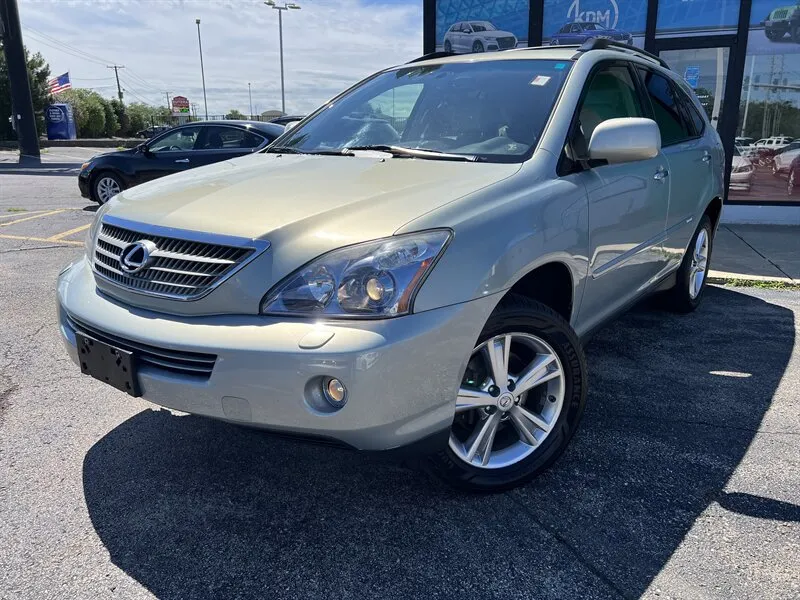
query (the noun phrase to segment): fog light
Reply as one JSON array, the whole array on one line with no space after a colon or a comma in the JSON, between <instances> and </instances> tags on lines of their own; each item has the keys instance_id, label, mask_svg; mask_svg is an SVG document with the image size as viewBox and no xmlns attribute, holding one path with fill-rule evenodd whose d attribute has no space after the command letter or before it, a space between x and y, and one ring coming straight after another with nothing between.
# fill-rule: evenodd
<instances>
[{"instance_id":1,"label":"fog light","mask_svg":"<svg viewBox=\"0 0 800 600\"><path fill-rule=\"evenodd\" d=\"M329 378L323 382L323 393L327 401L335 408L341 408L346 403L347 395L346 389L340 380L333 378Z\"/></svg>"}]
</instances>

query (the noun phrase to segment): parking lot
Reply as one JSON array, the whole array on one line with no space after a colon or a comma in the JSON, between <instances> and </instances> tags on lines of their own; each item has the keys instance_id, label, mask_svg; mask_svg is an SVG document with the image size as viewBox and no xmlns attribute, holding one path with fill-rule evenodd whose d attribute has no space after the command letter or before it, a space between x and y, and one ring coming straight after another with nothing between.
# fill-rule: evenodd
<instances>
[{"instance_id":1,"label":"parking lot","mask_svg":"<svg viewBox=\"0 0 800 600\"><path fill-rule=\"evenodd\" d=\"M686 317L667 314L648 302L598 333L589 345L590 391L584 421L565 455L552 469L529 486L502 495L465 495L451 491L415 468L382 457L280 440L258 431L162 410L83 376L60 345L53 285L62 266L79 256L95 206L78 195L75 169L93 150L65 149L48 155L44 170L0 165L0 282L0 598L588 598L798 598L800 592L800 292L714 287L699 311Z\"/></svg>"}]
</instances>

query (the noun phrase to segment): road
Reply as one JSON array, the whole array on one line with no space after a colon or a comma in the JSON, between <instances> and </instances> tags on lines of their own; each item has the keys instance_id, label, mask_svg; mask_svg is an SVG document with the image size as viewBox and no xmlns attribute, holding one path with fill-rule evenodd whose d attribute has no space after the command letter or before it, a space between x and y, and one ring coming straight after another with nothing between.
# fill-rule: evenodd
<instances>
[{"instance_id":1,"label":"road","mask_svg":"<svg viewBox=\"0 0 800 600\"><path fill-rule=\"evenodd\" d=\"M83 253L82 240L95 208L78 195L74 172L35 174L0 170L0 481L0 599L102 598L641 598L798 598L800 590L800 292L711 288L702 309L689 316L671 316L651 304L639 307L598 333L587 349L591 387L584 421L562 460L529 486L502 495L464 495L451 491L417 470L384 458L275 439L261 432L162 410L82 376L61 347L55 316L54 283L60 268Z\"/></svg>"}]
</instances>

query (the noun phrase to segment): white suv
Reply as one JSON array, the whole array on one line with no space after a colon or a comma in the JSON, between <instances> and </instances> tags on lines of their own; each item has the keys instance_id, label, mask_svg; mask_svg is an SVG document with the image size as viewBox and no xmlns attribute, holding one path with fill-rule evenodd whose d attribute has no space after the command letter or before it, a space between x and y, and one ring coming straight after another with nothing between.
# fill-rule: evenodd
<instances>
[{"instance_id":1,"label":"white suv","mask_svg":"<svg viewBox=\"0 0 800 600\"><path fill-rule=\"evenodd\" d=\"M494 51L515 48L518 40L513 33L498 30L490 21L464 21L453 24L448 30L444 37L444 48L445 52L464 53L475 53L487 51Z\"/></svg>"}]
</instances>

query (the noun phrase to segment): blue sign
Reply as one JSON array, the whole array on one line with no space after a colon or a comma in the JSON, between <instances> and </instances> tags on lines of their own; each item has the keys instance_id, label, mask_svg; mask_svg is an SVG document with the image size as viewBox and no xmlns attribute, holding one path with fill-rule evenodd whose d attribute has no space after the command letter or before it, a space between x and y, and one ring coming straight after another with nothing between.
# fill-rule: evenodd
<instances>
[{"instance_id":1,"label":"blue sign","mask_svg":"<svg viewBox=\"0 0 800 600\"><path fill-rule=\"evenodd\" d=\"M616 32L643 35L645 30L648 6L647 0L544 0L543 37L546 40L550 39L568 23L596 23L605 28ZM580 43L579 40L570 40L563 43Z\"/></svg>"},{"instance_id":2,"label":"blue sign","mask_svg":"<svg viewBox=\"0 0 800 600\"><path fill-rule=\"evenodd\" d=\"M69 139L76 139L76 129L75 122L71 105L67 104L52 104L47 107L45 114L48 140Z\"/></svg>"},{"instance_id":3,"label":"blue sign","mask_svg":"<svg viewBox=\"0 0 800 600\"><path fill-rule=\"evenodd\" d=\"M685 70L684 77L685 81L689 84L692 89L696 89L697 88L700 75L700 66L687 66Z\"/></svg>"},{"instance_id":4,"label":"blue sign","mask_svg":"<svg viewBox=\"0 0 800 600\"><path fill-rule=\"evenodd\" d=\"M453 52L490 51L501 50L516 46L527 46L529 22L529 0L437 0L436 5L436 44L439 49L446 48Z\"/></svg>"}]
</instances>

